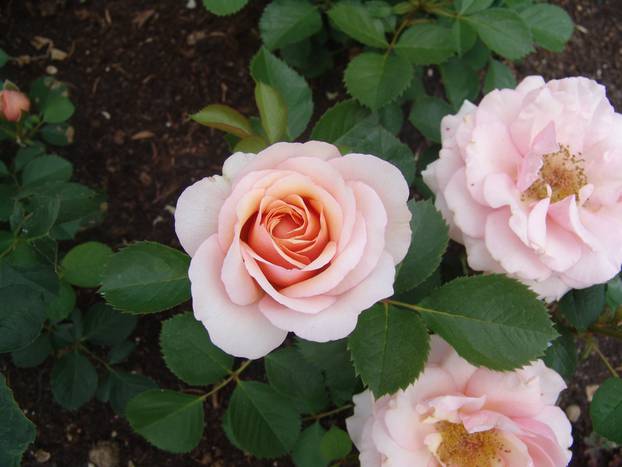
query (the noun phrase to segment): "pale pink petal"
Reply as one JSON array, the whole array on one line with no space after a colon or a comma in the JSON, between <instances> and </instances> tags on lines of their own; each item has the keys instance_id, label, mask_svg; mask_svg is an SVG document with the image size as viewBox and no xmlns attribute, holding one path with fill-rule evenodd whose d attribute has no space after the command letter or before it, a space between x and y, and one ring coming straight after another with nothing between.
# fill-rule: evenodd
<instances>
[{"instance_id":1,"label":"pale pink petal","mask_svg":"<svg viewBox=\"0 0 622 467\"><path fill-rule=\"evenodd\" d=\"M554 406L550 406L544 408L534 419L549 426L551 430L552 430L559 445L564 448L568 448L573 444L572 433L572 428L571 424L563 410L561 408Z\"/></svg>"},{"instance_id":2,"label":"pale pink petal","mask_svg":"<svg viewBox=\"0 0 622 467\"><path fill-rule=\"evenodd\" d=\"M258 309L258 305L238 306L231 302L220 279L220 268L224 259L224 254L221 249L216 235L212 235L198 249L190 264L189 275L191 283L194 314L197 319L203 322L213 343L229 354L239 357L254 359L262 357L280 345L285 339L287 332L277 328L268 321Z\"/></svg>"},{"instance_id":3,"label":"pale pink petal","mask_svg":"<svg viewBox=\"0 0 622 467\"><path fill-rule=\"evenodd\" d=\"M461 169L456 172L449 182L444 192L446 204L453 214L453 221L463 234L473 237L483 237L486 219L491 210L475 201L470 195L466 185L465 169Z\"/></svg>"},{"instance_id":4,"label":"pale pink petal","mask_svg":"<svg viewBox=\"0 0 622 467\"><path fill-rule=\"evenodd\" d=\"M234 179L241 170L257 157L256 154L248 153L237 152L227 158L223 164L222 172L224 177L230 181Z\"/></svg>"},{"instance_id":5,"label":"pale pink petal","mask_svg":"<svg viewBox=\"0 0 622 467\"><path fill-rule=\"evenodd\" d=\"M511 433L507 432L502 432L502 439L503 447L499 450L499 454L505 462L504 467L540 467L535 465L525 445L518 437Z\"/></svg>"},{"instance_id":6,"label":"pale pink petal","mask_svg":"<svg viewBox=\"0 0 622 467\"><path fill-rule=\"evenodd\" d=\"M376 302L393 294L393 284L395 269L390 255L384 253L379 260L377 268L364 280L356 287L337 297L331 297L335 302L319 312L314 314L297 312L287 306L279 303L271 296L266 296L260 302L260 309L273 324L281 329L288 330L305 339L318 342L323 342L340 339L350 334L356 326L358 315ZM317 298L326 298L324 295Z\"/></svg>"},{"instance_id":7,"label":"pale pink petal","mask_svg":"<svg viewBox=\"0 0 622 467\"><path fill-rule=\"evenodd\" d=\"M222 205L231 191L231 186L225 178L220 176L205 177L184 190L178 199L175 214L175 231L183 248L192 257L200 245L218 229L218 215Z\"/></svg>"},{"instance_id":8,"label":"pale pink petal","mask_svg":"<svg viewBox=\"0 0 622 467\"><path fill-rule=\"evenodd\" d=\"M399 169L391 164L371 155L357 154L349 154L337 159L329 161L342 175L347 180L364 182L375 191L383 202L387 215L388 220L386 232L386 249L393 257L396 265L405 257L408 250L411 238L410 223L411 215L406 203L409 197L409 187Z\"/></svg>"}]
</instances>

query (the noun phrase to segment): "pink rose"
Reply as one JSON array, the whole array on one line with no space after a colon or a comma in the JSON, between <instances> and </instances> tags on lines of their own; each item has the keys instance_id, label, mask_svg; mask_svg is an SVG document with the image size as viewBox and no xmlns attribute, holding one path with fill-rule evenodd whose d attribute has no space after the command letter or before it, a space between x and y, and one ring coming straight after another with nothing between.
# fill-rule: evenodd
<instances>
[{"instance_id":1,"label":"pink rose","mask_svg":"<svg viewBox=\"0 0 622 467\"><path fill-rule=\"evenodd\" d=\"M406 204L409 193L408 185L396 167L374 156L358 154L341 155L336 147L326 143L313 141L306 143L277 143L257 154L236 153L225 161L222 176L204 178L186 189L178 200L175 218L176 232L183 247L192 257L189 273L195 317L205 325L213 342L231 355L259 359L281 344L290 330L305 339L322 342L346 337L355 327L358 315L377 301L392 295L395 266L406 254L410 241L410 214Z\"/></svg>"},{"instance_id":2,"label":"pink rose","mask_svg":"<svg viewBox=\"0 0 622 467\"><path fill-rule=\"evenodd\" d=\"M441 124L443 144L439 159L428 166L422 176L436 195L436 205L449 224L452 238L465 245L470 266L476 270L506 273L522 281L548 301L558 299L571 288L583 288L606 281L619 273L622 262L622 116L615 112L607 99L604 87L586 78L570 78L546 82L540 77L528 77L514 90L495 90L484 97L478 107L466 101L458 114L445 117Z\"/></svg>"},{"instance_id":3,"label":"pink rose","mask_svg":"<svg viewBox=\"0 0 622 467\"><path fill-rule=\"evenodd\" d=\"M0 93L0 115L2 116L8 121L16 122L20 120L22 112L28 112L30 108L30 102L27 96L19 91L7 90L2 90Z\"/></svg>"},{"instance_id":4,"label":"pink rose","mask_svg":"<svg viewBox=\"0 0 622 467\"><path fill-rule=\"evenodd\" d=\"M564 467L570 462L571 426L564 413L555 403L565 384L561 377L539 360L519 370L502 373L472 366L458 355L447 343L437 336L432 336L431 351L427 366L415 383L391 396L383 396L375 402L369 390L354 396L354 415L346 420L347 429L360 452L361 467L440 467L467 467L482 466L515 467Z\"/></svg>"}]
</instances>

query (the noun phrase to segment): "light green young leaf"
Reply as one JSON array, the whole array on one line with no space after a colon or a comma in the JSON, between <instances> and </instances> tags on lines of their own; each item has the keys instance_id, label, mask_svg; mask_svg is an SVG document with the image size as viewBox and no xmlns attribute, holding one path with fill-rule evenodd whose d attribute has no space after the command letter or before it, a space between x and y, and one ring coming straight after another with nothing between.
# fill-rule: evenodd
<instances>
[{"instance_id":1,"label":"light green young leaf","mask_svg":"<svg viewBox=\"0 0 622 467\"><path fill-rule=\"evenodd\" d=\"M259 28L263 42L267 48L271 50L283 47L287 45L296 43L318 32L322 27L322 19L318 9L307 0L273 0L264 10L259 22Z\"/></svg>"},{"instance_id":2,"label":"light green young leaf","mask_svg":"<svg viewBox=\"0 0 622 467\"><path fill-rule=\"evenodd\" d=\"M205 107L198 112L190 116L191 119L202 125L218 129L242 138L253 136L253 131L250 123L246 117L236 110L228 106L220 104L213 104Z\"/></svg>"},{"instance_id":3,"label":"light green young leaf","mask_svg":"<svg viewBox=\"0 0 622 467\"><path fill-rule=\"evenodd\" d=\"M270 143L286 140L287 135L287 126L288 122L287 115L287 106L281 95L273 87L261 82L257 82L255 88L255 99L260 115L261 123Z\"/></svg>"}]
</instances>

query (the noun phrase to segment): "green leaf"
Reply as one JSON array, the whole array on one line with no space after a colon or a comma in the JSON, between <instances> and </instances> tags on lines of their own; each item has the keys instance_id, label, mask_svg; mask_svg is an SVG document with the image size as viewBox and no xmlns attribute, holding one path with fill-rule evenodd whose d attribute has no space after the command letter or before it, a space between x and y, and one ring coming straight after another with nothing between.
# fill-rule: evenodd
<instances>
[{"instance_id":1,"label":"green leaf","mask_svg":"<svg viewBox=\"0 0 622 467\"><path fill-rule=\"evenodd\" d=\"M347 348L347 340L345 339L323 343L312 342L303 340L298 338L296 343L297 347L307 362L319 369L324 373L330 397L335 405L339 406L351 401L352 397L359 385L350 357L350 353Z\"/></svg>"},{"instance_id":2,"label":"green leaf","mask_svg":"<svg viewBox=\"0 0 622 467\"><path fill-rule=\"evenodd\" d=\"M468 21L478 33L483 42L492 50L507 59L514 60L521 58L533 51L531 33L524 21L518 14L511 10L503 8L491 8L466 17L464 21Z\"/></svg>"},{"instance_id":3,"label":"green leaf","mask_svg":"<svg viewBox=\"0 0 622 467\"><path fill-rule=\"evenodd\" d=\"M346 69L344 77L345 84L349 93L363 104L375 111L398 98L406 89L414 77L412 67L407 60L398 55L384 55L372 52L365 52L352 59Z\"/></svg>"},{"instance_id":4,"label":"green leaf","mask_svg":"<svg viewBox=\"0 0 622 467\"><path fill-rule=\"evenodd\" d=\"M60 201L58 197L33 196L28 200L27 207L28 216L25 218L21 227L21 234L28 239L36 239L48 235L58 218L60 207Z\"/></svg>"},{"instance_id":5,"label":"green leaf","mask_svg":"<svg viewBox=\"0 0 622 467\"><path fill-rule=\"evenodd\" d=\"M147 242L138 242L123 249L110 257L102 275L102 286L100 291L108 303L116 308L133 313L151 313L168 309L186 301L190 298L190 286L187 274L190 258L179 251L157 243Z\"/></svg>"},{"instance_id":6,"label":"green leaf","mask_svg":"<svg viewBox=\"0 0 622 467\"><path fill-rule=\"evenodd\" d=\"M606 288L604 284L600 284L584 289L576 290L572 290L565 294L559 302L559 309L572 326L581 331L585 331L596 322L604 310L605 304L605 294Z\"/></svg>"},{"instance_id":7,"label":"green leaf","mask_svg":"<svg viewBox=\"0 0 622 467\"><path fill-rule=\"evenodd\" d=\"M157 385L152 379L140 374L123 372L125 371L114 370L108 374L104 383L107 389L106 394L107 396L105 402L110 402L113 409L117 414L124 416L128 402L137 395L149 390L158 389Z\"/></svg>"},{"instance_id":8,"label":"green leaf","mask_svg":"<svg viewBox=\"0 0 622 467\"><path fill-rule=\"evenodd\" d=\"M48 96L42 109L43 115L43 120L48 123L55 124L63 123L73 115L75 108L71 101L64 94L57 92L51 92Z\"/></svg>"},{"instance_id":9,"label":"green leaf","mask_svg":"<svg viewBox=\"0 0 622 467\"><path fill-rule=\"evenodd\" d=\"M402 108L398 103L394 102L381 108L377 111L380 124L392 134L397 135L400 131L404 122L404 114Z\"/></svg>"},{"instance_id":10,"label":"green leaf","mask_svg":"<svg viewBox=\"0 0 622 467\"><path fill-rule=\"evenodd\" d=\"M352 451L352 442L346 432L334 425L324 434L320 443L320 453L325 460L330 462L344 458Z\"/></svg>"},{"instance_id":11,"label":"green leaf","mask_svg":"<svg viewBox=\"0 0 622 467\"><path fill-rule=\"evenodd\" d=\"M90 241L73 247L65 256L61 263L64 280L73 285L86 288L91 288L99 286L102 281L102 269L108 260L112 257L113 253L112 249L106 245L100 242Z\"/></svg>"},{"instance_id":12,"label":"green leaf","mask_svg":"<svg viewBox=\"0 0 622 467\"><path fill-rule=\"evenodd\" d=\"M178 377L189 384L198 386L207 385L217 382L228 374L232 368L234 359L222 351L212 343L204 326L190 313L185 313L174 316L163 323L160 335L160 344L163 358L168 368Z\"/></svg>"},{"instance_id":13,"label":"green leaf","mask_svg":"<svg viewBox=\"0 0 622 467\"><path fill-rule=\"evenodd\" d=\"M142 392L130 400L126 406L126 417L134 430L158 448L174 453L182 453L189 452L197 446L203 435L204 421L203 397L185 394L169 390L152 389Z\"/></svg>"},{"instance_id":14,"label":"green leaf","mask_svg":"<svg viewBox=\"0 0 622 467\"><path fill-rule=\"evenodd\" d=\"M479 11L484 10L490 7L494 0L456 0L455 5L457 12L461 15L466 15L478 12Z\"/></svg>"},{"instance_id":15,"label":"green leaf","mask_svg":"<svg viewBox=\"0 0 622 467\"><path fill-rule=\"evenodd\" d=\"M260 81L276 89L286 102L288 123L288 134L290 141L295 139L305 130L313 112L313 104L311 91L304 78L263 47L253 58L250 66L251 74L255 81Z\"/></svg>"},{"instance_id":16,"label":"green leaf","mask_svg":"<svg viewBox=\"0 0 622 467\"><path fill-rule=\"evenodd\" d=\"M490 92L494 89L513 89L516 87L517 83L512 71L503 63L496 60L491 60L485 79L483 91L486 94Z\"/></svg>"},{"instance_id":17,"label":"green leaf","mask_svg":"<svg viewBox=\"0 0 622 467\"><path fill-rule=\"evenodd\" d=\"M100 302L91 306L85 318L84 325L84 339L96 344L101 345L113 346L119 344L128 338L135 329L138 317L122 313L105 304Z\"/></svg>"},{"instance_id":18,"label":"green leaf","mask_svg":"<svg viewBox=\"0 0 622 467\"><path fill-rule=\"evenodd\" d=\"M53 181L67 181L71 178L73 171L73 167L71 163L65 159L55 155L45 155L36 158L27 164L24 168L22 175L22 182L24 186L28 188Z\"/></svg>"},{"instance_id":19,"label":"green leaf","mask_svg":"<svg viewBox=\"0 0 622 467\"><path fill-rule=\"evenodd\" d=\"M372 391L376 398L386 394L391 394L412 384L423 369L429 352L429 339L426 326L415 311L401 309L385 304L376 304L359 316L357 327L348 340L348 344L356 370L364 382Z\"/></svg>"},{"instance_id":20,"label":"green leaf","mask_svg":"<svg viewBox=\"0 0 622 467\"><path fill-rule=\"evenodd\" d=\"M272 87L261 82L257 82L255 88L255 100L259 110L261 123L270 143L286 140L287 132L287 107L285 102L279 93Z\"/></svg>"},{"instance_id":21,"label":"green leaf","mask_svg":"<svg viewBox=\"0 0 622 467\"><path fill-rule=\"evenodd\" d=\"M408 184L410 184L414 178L415 172L415 157L409 147L380 125L377 116L373 115L351 129L334 143L340 146L347 147L350 152L354 152L373 155L389 162L397 167L402 173Z\"/></svg>"},{"instance_id":22,"label":"green leaf","mask_svg":"<svg viewBox=\"0 0 622 467\"><path fill-rule=\"evenodd\" d=\"M485 366L494 370L513 370L543 356L549 342L558 335L553 328L547 308L527 287L514 280L502 275L485 275L459 278L433 291L430 296L423 301L418 309L429 327L452 345L461 356L476 366Z\"/></svg>"},{"instance_id":23,"label":"green leaf","mask_svg":"<svg viewBox=\"0 0 622 467\"><path fill-rule=\"evenodd\" d=\"M326 408L329 402L328 396L324 384L324 379L321 371L306 361L297 348L289 347L271 353L265 357L265 366L268 382L279 393L292 399L297 408L303 413L317 413Z\"/></svg>"},{"instance_id":24,"label":"green leaf","mask_svg":"<svg viewBox=\"0 0 622 467\"><path fill-rule=\"evenodd\" d=\"M253 381L240 381L234 391L229 403L225 417L229 418L230 432L237 445L259 458L274 458L285 454L293 448L300 433L301 421L296 409L287 397L282 396L269 386L265 384Z\"/></svg>"},{"instance_id":25,"label":"green leaf","mask_svg":"<svg viewBox=\"0 0 622 467\"><path fill-rule=\"evenodd\" d=\"M395 50L397 54L406 58L416 65L441 64L454 54L455 50L453 44L452 33L450 29L434 24L417 24L407 29L402 35L395 46Z\"/></svg>"},{"instance_id":26,"label":"green leaf","mask_svg":"<svg viewBox=\"0 0 622 467\"><path fill-rule=\"evenodd\" d=\"M577 362L577 350L575 340L571 333L562 331L560 336L552 342L550 346L546 350L543 360L546 365L554 370L567 380L571 380L575 373Z\"/></svg>"},{"instance_id":27,"label":"green leaf","mask_svg":"<svg viewBox=\"0 0 622 467\"><path fill-rule=\"evenodd\" d=\"M372 17L369 12L363 5L352 2L339 2L328 11L328 15L337 28L349 36L362 43L372 47L385 48L389 45L385 37L384 28L381 21Z\"/></svg>"},{"instance_id":28,"label":"green leaf","mask_svg":"<svg viewBox=\"0 0 622 467\"><path fill-rule=\"evenodd\" d=\"M51 386L54 399L63 407L70 410L76 410L89 401L94 396L97 389L97 372L86 357L75 350L66 354L56 361L52 370L51 377Z\"/></svg>"},{"instance_id":29,"label":"green leaf","mask_svg":"<svg viewBox=\"0 0 622 467\"><path fill-rule=\"evenodd\" d=\"M65 124L52 124L50 125L46 125L42 127L39 133L44 141L55 146L66 146L73 143L75 130L72 126Z\"/></svg>"},{"instance_id":30,"label":"green leaf","mask_svg":"<svg viewBox=\"0 0 622 467\"><path fill-rule=\"evenodd\" d=\"M45 361L52 351L51 341L49 335L45 334L41 334L38 338L25 348L12 352L11 356L14 365L20 368L30 368L38 366Z\"/></svg>"},{"instance_id":31,"label":"green leaf","mask_svg":"<svg viewBox=\"0 0 622 467\"><path fill-rule=\"evenodd\" d=\"M110 350L108 354L108 360L110 364L117 364L125 360L136 348L136 344L132 341L125 341L120 343L113 346Z\"/></svg>"},{"instance_id":32,"label":"green leaf","mask_svg":"<svg viewBox=\"0 0 622 467\"><path fill-rule=\"evenodd\" d=\"M15 351L30 345L40 334L45 318L45 304L40 296L31 288L24 285L16 284L0 288L0 353Z\"/></svg>"},{"instance_id":33,"label":"green leaf","mask_svg":"<svg viewBox=\"0 0 622 467\"><path fill-rule=\"evenodd\" d=\"M18 149L13 162L15 171L20 171L30 162L36 158L45 154L45 148L42 144L38 143L31 146L23 147Z\"/></svg>"},{"instance_id":34,"label":"green leaf","mask_svg":"<svg viewBox=\"0 0 622 467\"><path fill-rule=\"evenodd\" d=\"M248 2L248 0L203 0L203 4L206 9L212 13L221 16L225 16L230 15L236 13L242 9Z\"/></svg>"},{"instance_id":35,"label":"green leaf","mask_svg":"<svg viewBox=\"0 0 622 467\"><path fill-rule=\"evenodd\" d=\"M190 116L191 119L202 125L218 129L242 138L250 137L253 133L250 123L246 117L236 110L228 106L220 104L213 104L205 107L198 112Z\"/></svg>"},{"instance_id":36,"label":"green leaf","mask_svg":"<svg viewBox=\"0 0 622 467\"><path fill-rule=\"evenodd\" d=\"M455 58L448 61L440 66L441 75L446 94L450 103L452 104L454 109L457 110L461 107L465 100L473 101L477 98L480 88L480 82L478 74L468 66L464 60Z\"/></svg>"},{"instance_id":37,"label":"green leaf","mask_svg":"<svg viewBox=\"0 0 622 467\"><path fill-rule=\"evenodd\" d=\"M370 115L370 111L353 99L348 99L338 103L326 111L318 121L313 129L311 135L311 139L335 143L357 125Z\"/></svg>"},{"instance_id":38,"label":"green leaf","mask_svg":"<svg viewBox=\"0 0 622 467\"><path fill-rule=\"evenodd\" d=\"M4 162L0 160L0 178L4 178L9 176L10 174L8 168Z\"/></svg>"},{"instance_id":39,"label":"green leaf","mask_svg":"<svg viewBox=\"0 0 622 467\"><path fill-rule=\"evenodd\" d=\"M481 70L488 64L491 59L491 51L481 40L477 40L475 45L462 57L465 62L473 69L477 71Z\"/></svg>"},{"instance_id":40,"label":"green leaf","mask_svg":"<svg viewBox=\"0 0 622 467\"><path fill-rule=\"evenodd\" d=\"M431 96L424 96L414 101L409 118L411 122L425 137L434 142L441 143L440 128L441 121L444 116L452 113L451 107L443 100L439 98Z\"/></svg>"},{"instance_id":41,"label":"green leaf","mask_svg":"<svg viewBox=\"0 0 622 467\"><path fill-rule=\"evenodd\" d=\"M590 413L594 429L597 433L618 444L622 443L622 380L618 378L608 378L599 388L594 395L590 408Z\"/></svg>"},{"instance_id":42,"label":"green leaf","mask_svg":"<svg viewBox=\"0 0 622 467\"><path fill-rule=\"evenodd\" d=\"M606 300L607 304L611 310L616 311L622 304L622 280L619 275L611 279L606 285Z\"/></svg>"},{"instance_id":43,"label":"green leaf","mask_svg":"<svg viewBox=\"0 0 622 467\"><path fill-rule=\"evenodd\" d=\"M16 466L21 465L21 457L30 444L34 442L36 435L36 427L23 413L14 398L11 390L7 385L5 377L0 373L0 412L2 415L0 418L0 460L14 457L17 461Z\"/></svg>"},{"instance_id":44,"label":"green leaf","mask_svg":"<svg viewBox=\"0 0 622 467\"><path fill-rule=\"evenodd\" d=\"M394 287L396 293L403 293L419 285L431 275L439 266L449 241L449 229L442 216L436 208L431 200L421 201L410 200L408 205L412 215L410 223L411 231L411 243L406 256L399 267Z\"/></svg>"},{"instance_id":45,"label":"green leaf","mask_svg":"<svg viewBox=\"0 0 622 467\"><path fill-rule=\"evenodd\" d=\"M318 32L322 27L322 18L316 7L309 2L304 0L273 0L265 9L259 21L259 27L262 40L266 47L271 50L284 47L283 46L296 43Z\"/></svg>"},{"instance_id":46,"label":"green leaf","mask_svg":"<svg viewBox=\"0 0 622 467\"><path fill-rule=\"evenodd\" d=\"M241 152L257 154L268 146L268 144L262 137L258 136L253 136L242 139L235 144L233 151L236 152Z\"/></svg>"},{"instance_id":47,"label":"green leaf","mask_svg":"<svg viewBox=\"0 0 622 467\"><path fill-rule=\"evenodd\" d=\"M573 21L566 11L557 5L545 4L544 3L534 5L520 12L521 17L529 27L536 43L546 49L555 52L561 52L572 35L574 28Z\"/></svg>"},{"instance_id":48,"label":"green leaf","mask_svg":"<svg viewBox=\"0 0 622 467\"><path fill-rule=\"evenodd\" d=\"M469 24L459 19L457 19L452 26L452 31L451 29L455 50L459 56L462 56L474 46L477 40L477 33Z\"/></svg>"},{"instance_id":49,"label":"green leaf","mask_svg":"<svg viewBox=\"0 0 622 467\"><path fill-rule=\"evenodd\" d=\"M9 61L10 57L3 49L0 49L0 68L4 66Z\"/></svg>"},{"instance_id":50,"label":"green leaf","mask_svg":"<svg viewBox=\"0 0 622 467\"><path fill-rule=\"evenodd\" d=\"M325 467L329 464L324 458L320 450L320 445L326 432L322 427L319 422L316 422L304 430L295 445L291 456L296 466L297 467Z\"/></svg>"}]
</instances>

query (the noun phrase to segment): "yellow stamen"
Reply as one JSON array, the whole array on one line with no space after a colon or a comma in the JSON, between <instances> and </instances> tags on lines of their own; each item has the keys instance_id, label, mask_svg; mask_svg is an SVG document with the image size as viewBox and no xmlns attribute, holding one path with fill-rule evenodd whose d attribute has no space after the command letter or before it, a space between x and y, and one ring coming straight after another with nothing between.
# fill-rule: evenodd
<instances>
[{"instance_id":1,"label":"yellow stamen","mask_svg":"<svg viewBox=\"0 0 622 467\"><path fill-rule=\"evenodd\" d=\"M437 429L442 437L442 441L436 453L438 460L448 467L490 467L501 463L500 452L507 451L500 436L495 430L491 430L474 433L468 433L462 424L458 424L442 421L436 424Z\"/></svg>"}]
</instances>

